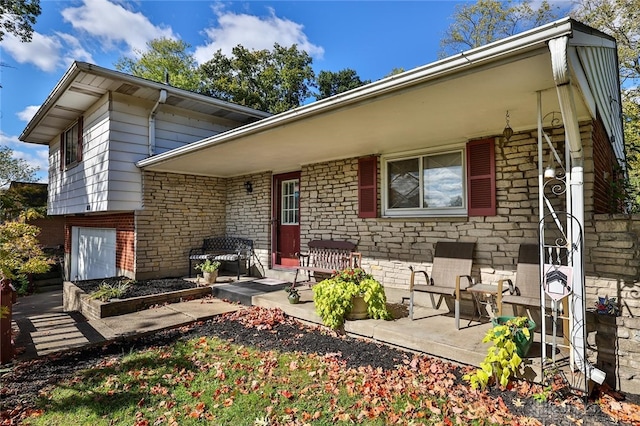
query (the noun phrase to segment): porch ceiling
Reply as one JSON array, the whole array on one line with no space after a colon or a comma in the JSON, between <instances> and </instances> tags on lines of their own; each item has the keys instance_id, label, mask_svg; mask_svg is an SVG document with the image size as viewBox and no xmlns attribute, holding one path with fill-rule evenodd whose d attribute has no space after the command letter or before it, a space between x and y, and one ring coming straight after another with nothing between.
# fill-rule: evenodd
<instances>
[{"instance_id":1,"label":"porch ceiling","mask_svg":"<svg viewBox=\"0 0 640 426\"><path fill-rule=\"evenodd\" d=\"M276 124L251 131L261 123L256 123L197 143L187 151L158 162L142 166L145 170L228 177L266 171L280 172L299 169L302 165L336 159L375 154L384 154L428 148L434 148L463 143L470 139L500 135L505 126L505 112L509 110L511 127L516 131L537 128L537 91L543 91L543 112L559 111L548 48L523 53L519 58L466 68L464 72L433 78L418 84L388 91L381 95L354 103L332 101L335 108L323 108L321 102L316 103L317 113L306 113L314 104L306 105L291 112L291 118L277 121L277 115L262 121ZM580 96L576 99L579 119L587 119L590 115ZM296 118L297 111L304 118Z\"/></svg>"}]
</instances>

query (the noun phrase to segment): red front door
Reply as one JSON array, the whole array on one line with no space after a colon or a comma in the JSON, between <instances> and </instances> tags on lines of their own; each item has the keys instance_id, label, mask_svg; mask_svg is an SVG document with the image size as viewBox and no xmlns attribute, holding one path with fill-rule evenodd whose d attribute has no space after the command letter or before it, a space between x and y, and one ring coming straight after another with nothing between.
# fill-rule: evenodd
<instances>
[{"instance_id":1,"label":"red front door","mask_svg":"<svg viewBox=\"0 0 640 426\"><path fill-rule=\"evenodd\" d=\"M273 232L273 264L281 266L298 266L298 260L296 255L300 250L300 229L299 222L300 218L299 211L300 199L299 201L300 176L300 172L293 172L274 176L274 184L273 223L274 227Z\"/></svg>"}]
</instances>

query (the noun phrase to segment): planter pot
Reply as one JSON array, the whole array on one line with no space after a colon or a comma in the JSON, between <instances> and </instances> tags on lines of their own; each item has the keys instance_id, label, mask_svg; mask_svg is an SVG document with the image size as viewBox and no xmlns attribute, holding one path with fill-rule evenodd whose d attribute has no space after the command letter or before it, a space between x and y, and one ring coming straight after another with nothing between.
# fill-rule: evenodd
<instances>
[{"instance_id":1,"label":"planter pot","mask_svg":"<svg viewBox=\"0 0 640 426\"><path fill-rule=\"evenodd\" d=\"M203 276L204 280L207 284L213 284L216 282L218 275L218 270L211 272L203 272Z\"/></svg>"},{"instance_id":2,"label":"planter pot","mask_svg":"<svg viewBox=\"0 0 640 426\"><path fill-rule=\"evenodd\" d=\"M298 304L300 299L300 297L299 295L295 295L291 294L288 296L288 300L290 304Z\"/></svg>"},{"instance_id":3,"label":"planter pot","mask_svg":"<svg viewBox=\"0 0 640 426\"><path fill-rule=\"evenodd\" d=\"M523 358L527 355L533 342L534 332L536 327L536 323L529 318L527 327L529 331L529 339L520 331L516 333L515 337L516 351L519 356ZM502 316L500 317L496 317L492 319L492 325L495 326L499 325L503 325L509 320L516 317Z\"/></svg>"},{"instance_id":4,"label":"planter pot","mask_svg":"<svg viewBox=\"0 0 640 426\"><path fill-rule=\"evenodd\" d=\"M348 320L353 320L368 319L367 306L363 296L354 296L353 301L353 306L351 310L345 317Z\"/></svg>"}]
</instances>

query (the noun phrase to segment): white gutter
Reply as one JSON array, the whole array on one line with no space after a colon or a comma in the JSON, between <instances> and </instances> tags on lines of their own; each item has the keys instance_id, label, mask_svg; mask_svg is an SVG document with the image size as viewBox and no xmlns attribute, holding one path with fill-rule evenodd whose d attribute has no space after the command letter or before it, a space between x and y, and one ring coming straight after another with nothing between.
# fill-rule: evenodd
<instances>
[{"instance_id":1,"label":"white gutter","mask_svg":"<svg viewBox=\"0 0 640 426\"><path fill-rule=\"evenodd\" d=\"M159 93L159 97L154 106L151 110L149 115L148 122L148 152L149 156L153 156L155 153L155 118L157 111L158 106L165 103L167 98L167 92L165 89L161 89Z\"/></svg>"},{"instance_id":2,"label":"white gutter","mask_svg":"<svg viewBox=\"0 0 640 426\"><path fill-rule=\"evenodd\" d=\"M214 145L227 143L236 139L292 123L299 120L390 94L417 85L444 78L498 60L504 59L511 55L518 55L540 48L546 48L545 43L554 38L571 35L573 30L573 22L569 17L561 20L500 40L400 74L394 75L358 88L309 104L273 116L173 150L140 161L136 165L141 168L160 164L175 157L195 152Z\"/></svg>"}]
</instances>

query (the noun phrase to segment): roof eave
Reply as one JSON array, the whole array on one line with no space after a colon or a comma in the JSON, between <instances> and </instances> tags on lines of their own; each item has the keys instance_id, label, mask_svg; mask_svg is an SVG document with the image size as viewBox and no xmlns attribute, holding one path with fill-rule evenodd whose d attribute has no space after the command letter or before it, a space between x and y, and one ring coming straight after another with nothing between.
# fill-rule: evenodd
<instances>
[{"instance_id":1,"label":"roof eave","mask_svg":"<svg viewBox=\"0 0 640 426\"><path fill-rule=\"evenodd\" d=\"M160 164L174 157L200 150L209 146L228 142L232 140L293 122L311 116L328 112L334 109L361 102L432 80L444 78L490 61L545 47L548 40L564 35L572 35L574 22L570 17L537 28L431 63L403 73L394 75L328 98L284 112L254 123L249 124L197 142L139 161L136 166L143 168Z\"/></svg>"},{"instance_id":2,"label":"roof eave","mask_svg":"<svg viewBox=\"0 0 640 426\"><path fill-rule=\"evenodd\" d=\"M223 109L246 115L258 119L263 119L273 115L270 113L262 111L199 94L175 87L131 75L117 71L107 69L90 63L75 61L68 69L36 113L29 122L19 137L21 141L27 142L32 131L36 128L62 95L70 86L79 73L84 71L96 75L159 90L164 90L173 95L204 103L216 105Z\"/></svg>"}]
</instances>

